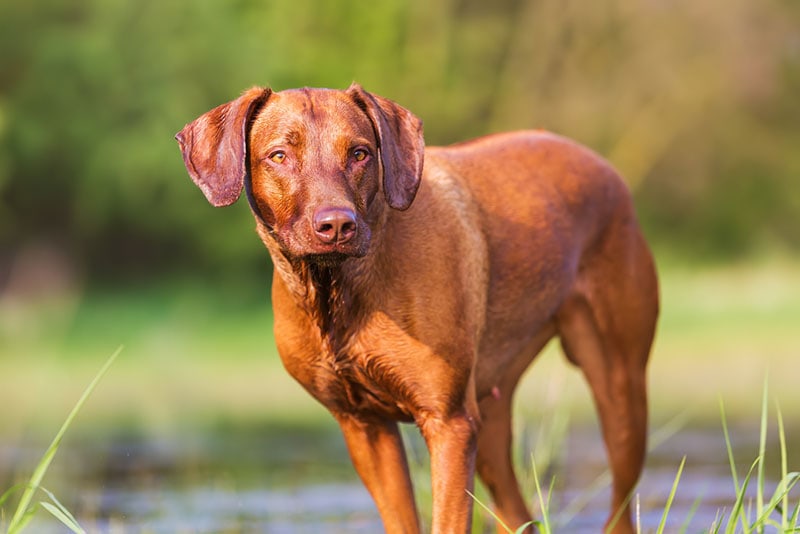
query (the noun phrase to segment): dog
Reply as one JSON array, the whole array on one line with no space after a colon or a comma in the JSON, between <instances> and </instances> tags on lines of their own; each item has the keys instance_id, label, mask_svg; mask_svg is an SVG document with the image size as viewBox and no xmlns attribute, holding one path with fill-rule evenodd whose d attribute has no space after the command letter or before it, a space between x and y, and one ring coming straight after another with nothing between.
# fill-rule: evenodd
<instances>
[{"instance_id":1,"label":"dog","mask_svg":"<svg viewBox=\"0 0 800 534\"><path fill-rule=\"evenodd\" d=\"M387 533L419 533L420 524L398 422L415 422L430 452L433 509L432 533L470 531L475 470L491 494L498 519L513 529L532 521L511 465L511 398L521 375L551 338L558 337L567 359L582 370L595 400L613 479L607 529L615 534L633 532L629 501L644 465L647 429L646 368L660 306L654 261L637 222L629 190L614 169L594 152L566 138L541 130L495 134L445 147L425 147L421 121L408 110L355 84L344 90L302 88L279 92L257 86L189 123L176 135L188 173L213 206L231 205L245 191L262 240L274 264L272 292L276 346L287 372L329 410L340 426L355 469L373 498Z\"/></svg>"}]
</instances>

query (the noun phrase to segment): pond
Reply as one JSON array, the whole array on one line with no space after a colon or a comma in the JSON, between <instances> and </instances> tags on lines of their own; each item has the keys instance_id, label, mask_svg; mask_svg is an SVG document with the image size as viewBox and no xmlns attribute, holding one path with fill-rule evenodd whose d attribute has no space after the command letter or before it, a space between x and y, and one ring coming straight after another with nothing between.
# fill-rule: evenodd
<instances>
[{"instance_id":1,"label":"pond","mask_svg":"<svg viewBox=\"0 0 800 534\"><path fill-rule=\"evenodd\" d=\"M332 426L306 427L297 424L265 424L250 428L224 426L210 431L160 438L124 434L113 439L84 436L64 442L44 482L74 514L89 532L139 533L206 533L229 532L298 533L371 533L383 531L372 501L354 473L338 430ZM688 458L668 517L667 532L708 532L722 512L727 514L736 499L722 429L683 427L651 451L638 491L639 520L644 532L656 531L682 458ZM544 487L555 476L550 515L556 532L599 532L605 520L609 491L603 475L606 467L603 447L597 429L591 425L571 426L558 449L556 467L545 474ZM47 444L32 443L0 446L0 481L6 488L32 469ZM758 452L758 428L734 427L732 440L741 481ZM409 447L417 492L423 511L430 499L423 444L411 428L405 434ZM780 455L773 435L769 437L767 499L776 485ZM32 532L67 532L41 510L29 527ZM537 501L529 466L522 482L532 502ZM535 438L524 432L521 449L528 450ZM490 520L477 520L477 531L490 531Z\"/></svg>"}]
</instances>

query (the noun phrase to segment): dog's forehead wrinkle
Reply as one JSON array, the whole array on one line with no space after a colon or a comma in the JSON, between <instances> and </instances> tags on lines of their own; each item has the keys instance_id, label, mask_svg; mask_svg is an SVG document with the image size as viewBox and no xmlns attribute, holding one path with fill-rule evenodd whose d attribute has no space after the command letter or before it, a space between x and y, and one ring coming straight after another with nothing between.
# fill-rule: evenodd
<instances>
[{"instance_id":1,"label":"dog's forehead wrinkle","mask_svg":"<svg viewBox=\"0 0 800 534\"><path fill-rule=\"evenodd\" d=\"M311 122L316 126L323 128L328 127L334 127L340 129L362 129L368 122L367 118L355 102L343 92L329 89L303 89L296 97L299 101L296 110L302 115L304 120ZM292 96L289 100L296 100Z\"/></svg>"},{"instance_id":2,"label":"dog's forehead wrinkle","mask_svg":"<svg viewBox=\"0 0 800 534\"><path fill-rule=\"evenodd\" d=\"M272 145L282 144L299 148L304 147L303 151L325 159L330 156L342 161L344 153L358 145L370 145L376 143L373 128L368 118L352 99L342 92L328 89L317 89L304 88L283 91L261 112L253 135L261 138L265 144Z\"/></svg>"},{"instance_id":3,"label":"dog's forehead wrinkle","mask_svg":"<svg viewBox=\"0 0 800 534\"><path fill-rule=\"evenodd\" d=\"M251 132L251 142L262 148L270 148L275 145L285 144L291 146L299 146L303 144L304 132L302 122L295 116L276 107L264 109L254 122Z\"/></svg>"},{"instance_id":4,"label":"dog's forehead wrinkle","mask_svg":"<svg viewBox=\"0 0 800 534\"><path fill-rule=\"evenodd\" d=\"M302 136L300 132L296 129L291 129L284 136L288 145L295 146L300 144Z\"/></svg>"}]
</instances>

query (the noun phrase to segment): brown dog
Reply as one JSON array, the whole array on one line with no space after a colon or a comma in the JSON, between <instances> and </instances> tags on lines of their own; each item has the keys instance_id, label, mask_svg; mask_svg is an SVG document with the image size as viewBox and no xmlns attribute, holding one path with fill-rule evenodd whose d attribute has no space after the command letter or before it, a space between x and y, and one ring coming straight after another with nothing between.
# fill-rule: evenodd
<instances>
[{"instance_id":1,"label":"brown dog","mask_svg":"<svg viewBox=\"0 0 800 534\"><path fill-rule=\"evenodd\" d=\"M262 238L276 267L272 290L277 346L286 370L331 412L341 426L354 465L376 503L387 532L419 532L419 521L397 421L416 422L430 450L433 494L433 533L466 532L471 521L474 468L492 494L498 516L513 529L531 519L519 490L510 455L512 394L522 373L550 338L558 336L568 359L582 369L596 401L613 477L610 527L613 532L632 532L628 500L643 467L647 427L646 366L658 312L657 282L652 258L637 224L629 192L614 170L596 154L566 139L544 132L519 132L494 135L448 147L424 147L421 122L407 110L354 84L348 90L304 89L275 92L258 87L196 119L177 135L188 172L214 206L231 205L245 188Z\"/></svg>"}]
</instances>

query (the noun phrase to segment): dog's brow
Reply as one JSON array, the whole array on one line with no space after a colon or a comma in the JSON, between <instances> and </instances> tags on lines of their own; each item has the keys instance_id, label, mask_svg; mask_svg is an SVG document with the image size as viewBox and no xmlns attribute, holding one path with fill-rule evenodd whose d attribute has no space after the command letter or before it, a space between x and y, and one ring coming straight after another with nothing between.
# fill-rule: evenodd
<instances>
[{"instance_id":1,"label":"dog's brow","mask_svg":"<svg viewBox=\"0 0 800 534\"><path fill-rule=\"evenodd\" d=\"M373 143L369 139L359 136L355 136L357 137L348 138L345 144L349 145L348 148L351 148L361 146L369 146Z\"/></svg>"},{"instance_id":2,"label":"dog's brow","mask_svg":"<svg viewBox=\"0 0 800 534\"><path fill-rule=\"evenodd\" d=\"M279 130L272 132L268 137L270 144L277 145L286 145L296 147L302 144L303 136L297 129L293 129L283 131Z\"/></svg>"},{"instance_id":3,"label":"dog's brow","mask_svg":"<svg viewBox=\"0 0 800 534\"><path fill-rule=\"evenodd\" d=\"M301 138L301 134L296 130L289 130L284 136L287 143L292 146L297 146L300 142Z\"/></svg>"}]
</instances>

